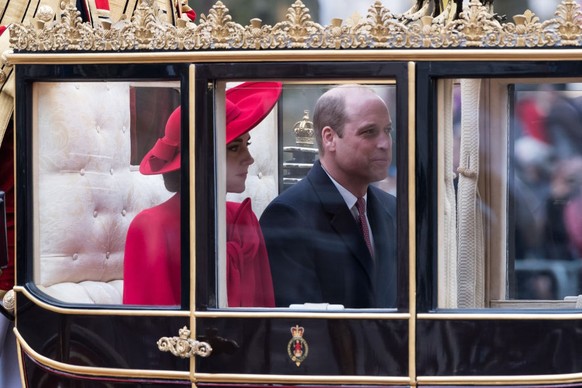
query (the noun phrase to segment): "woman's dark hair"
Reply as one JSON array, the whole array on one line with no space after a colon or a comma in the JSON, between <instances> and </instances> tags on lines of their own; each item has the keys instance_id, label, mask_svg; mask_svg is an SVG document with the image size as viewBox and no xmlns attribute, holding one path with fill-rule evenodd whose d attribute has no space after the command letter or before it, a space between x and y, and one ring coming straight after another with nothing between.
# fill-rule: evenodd
<instances>
[{"instance_id":1,"label":"woman's dark hair","mask_svg":"<svg viewBox=\"0 0 582 388\"><path fill-rule=\"evenodd\" d=\"M164 183L167 190L171 192L180 192L180 170L175 170L177 171L173 171L166 173L163 174Z\"/></svg>"}]
</instances>

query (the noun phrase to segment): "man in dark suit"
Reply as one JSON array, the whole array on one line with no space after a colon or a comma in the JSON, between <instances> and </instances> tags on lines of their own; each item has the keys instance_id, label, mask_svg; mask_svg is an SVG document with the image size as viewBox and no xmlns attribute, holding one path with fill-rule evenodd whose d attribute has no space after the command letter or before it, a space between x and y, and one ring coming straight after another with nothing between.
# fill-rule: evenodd
<instances>
[{"instance_id":1,"label":"man in dark suit","mask_svg":"<svg viewBox=\"0 0 582 388\"><path fill-rule=\"evenodd\" d=\"M315 163L305 179L288 189L268 205L260 220L270 260L277 306L287 307L291 304L314 303L342 304L345 308L363 308L396 307L396 198L369 184L386 178L392 155L391 119L385 102L370 89L360 85L344 85L331 89L319 98L314 111L315 136L319 150L319 161ZM364 203L362 210L357 210L357 203Z\"/></svg>"}]
</instances>

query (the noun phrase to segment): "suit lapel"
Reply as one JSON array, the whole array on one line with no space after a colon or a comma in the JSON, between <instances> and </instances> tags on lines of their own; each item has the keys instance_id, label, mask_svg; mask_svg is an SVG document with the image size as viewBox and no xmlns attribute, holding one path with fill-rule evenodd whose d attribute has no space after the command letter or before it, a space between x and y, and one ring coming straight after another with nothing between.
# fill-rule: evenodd
<instances>
[{"instance_id":1,"label":"suit lapel","mask_svg":"<svg viewBox=\"0 0 582 388\"><path fill-rule=\"evenodd\" d=\"M319 200L324 210L328 215L330 224L332 228L339 236L357 261L361 264L368 276L372 285L374 282L374 263L356 222L342 197L335 186L321 166L318 160L314 165L307 177L311 183Z\"/></svg>"}]
</instances>

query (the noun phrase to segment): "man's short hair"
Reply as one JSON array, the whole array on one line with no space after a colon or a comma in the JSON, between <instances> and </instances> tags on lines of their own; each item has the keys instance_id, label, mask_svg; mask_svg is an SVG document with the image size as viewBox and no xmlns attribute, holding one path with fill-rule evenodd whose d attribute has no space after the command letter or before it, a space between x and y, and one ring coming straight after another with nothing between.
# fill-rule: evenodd
<instances>
[{"instance_id":1,"label":"man's short hair","mask_svg":"<svg viewBox=\"0 0 582 388\"><path fill-rule=\"evenodd\" d=\"M343 137L343 130L346 119L344 94L335 90L337 88L334 88L323 94L317 101L314 110L313 122L314 124L315 137L318 147L320 155L324 153L322 141L322 129L327 126L331 127L338 135L339 137Z\"/></svg>"}]
</instances>

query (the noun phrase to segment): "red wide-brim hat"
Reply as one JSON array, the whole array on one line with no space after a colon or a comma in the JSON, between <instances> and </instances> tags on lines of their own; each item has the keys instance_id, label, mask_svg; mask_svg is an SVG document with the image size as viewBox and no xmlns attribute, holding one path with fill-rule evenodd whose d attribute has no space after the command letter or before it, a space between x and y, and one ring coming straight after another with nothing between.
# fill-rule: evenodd
<instances>
[{"instance_id":1,"label":"red wide-brim hat","mask_svg":"<svg viewBox=\"0 0 582 388\"><path fill-rule=\"evenodd\" d=\"M246 82L226 90L226 144L227 144L249 131L259 124L270 112L278 100L282 90L282 84L279 82Z\"/></svg>"},{"instance_id":2,"label":"red wide-brim hat","mask_svg":"<svg viewBox=\"0 0 582 388\"><path fill-rule=\"evenodd\" d=\"M145 175L150 175L161 174L178 170L180 169L180 152L181 146L180 142L181 124L181 110L179 106L171 114L168 119L166 124L164 137L159 139L152 148L144 157L140 165L139 172Z\"/></svg>"}]
</instances>

